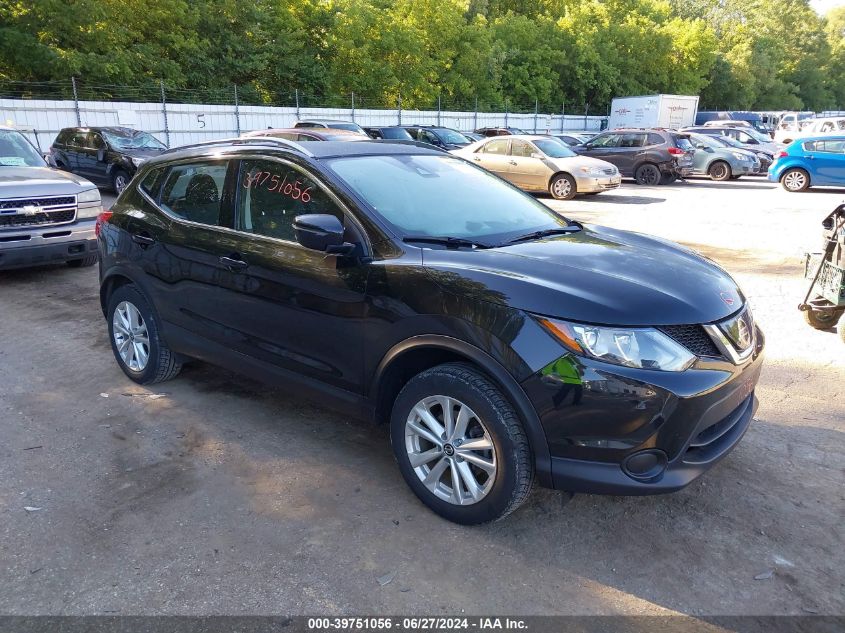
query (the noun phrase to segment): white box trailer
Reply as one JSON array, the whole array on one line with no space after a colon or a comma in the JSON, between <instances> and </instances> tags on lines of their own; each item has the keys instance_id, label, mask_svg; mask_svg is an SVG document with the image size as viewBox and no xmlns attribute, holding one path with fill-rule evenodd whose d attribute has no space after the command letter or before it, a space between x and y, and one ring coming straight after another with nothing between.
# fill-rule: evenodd
<instances>
[{"instance_id":1,"label":"white box trailer","mask_svg":"<svg viewBox=\"0 0 845 633\"><path fill-rule=\"evenodd\" d=\"M645 128L652 127L676 129L694 125L698 106L699 96L693 96L658 94L658 95L624 97L617 97L612 100L610 115L608 121L608 129L623 128Z\"/></svg>"}]
</instances>

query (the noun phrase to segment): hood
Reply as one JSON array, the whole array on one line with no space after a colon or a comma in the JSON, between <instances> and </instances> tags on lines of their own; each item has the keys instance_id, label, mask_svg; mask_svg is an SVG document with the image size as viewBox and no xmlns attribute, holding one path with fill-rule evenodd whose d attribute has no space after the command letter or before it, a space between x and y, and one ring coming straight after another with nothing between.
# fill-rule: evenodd
<instances>
[{"instance_id":1,"label":"hood","mask_svg":"<svg viewBox=\"0 0 845 633\"><path fill-rule=\"evenodd\" d=\"M17 198L54 195L71 195L96 187L93 183L75 174L46 167L0 167L0 198Z\"/></svg>"},{"instance_id":2,"label":"hood","mask_svg":"<svg viewBox=\"0 0 845 633\"><path fill-rule=\"evenodd\" d=\"M116 149L115 151L119 153L130 157L147 159L158 156L166 150L146 148L142 149Z\"/></svg>"},{"instance_id":3,"label":"hood","mask_svg":"<svg viewBox=\"0 0 845 633\"><path fill-rule=\"evenodd\" d=\"M550 163L555 171L560 170L572 173L576 175L583 175L579 170L582 168L596 168L604 170L612 170L614 174L618 171L614 164L607 161L587 156L578 155L578 156L558 158L548 158L544 159L544 163Z\"/></svg>"},{"instance_id":4,"label":"hood","mask_svg":"<svg viewBox=\"0 0 845 633\"><path fill-rule=\"evenodd\" d=\"M643 235L596 226L586 227L577 233L490 250L424 250L425 269L443 289L465 295L470 287L477 298L518 308L538 314L588 323L627 326L646 326L711 323L735 313L744 303L744 295L730 276L714 263L691 251L672 243Z\"/></svg>"}]
</instances>

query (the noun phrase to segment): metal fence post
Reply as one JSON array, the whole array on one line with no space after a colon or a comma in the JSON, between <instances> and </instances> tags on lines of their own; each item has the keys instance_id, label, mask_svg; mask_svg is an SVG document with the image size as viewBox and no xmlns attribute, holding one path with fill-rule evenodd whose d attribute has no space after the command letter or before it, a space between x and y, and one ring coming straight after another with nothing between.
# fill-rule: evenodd
<instances>
[{"instance_id":1,"label":"metal fence post","mask_svg":"<svg viewBox=\"0 0 845 633\"><path fill-rule=\"evenodd\" d=\"M80 110L78 96L77 85L76 80L73 75L71 78L76 118L77 122L77 126L81 127L82 123L81 122Z\"/></svg>"},{"instance_id":2,"label":"metal fence post","mask_svg":"<svg viewBox=\"0 0 845 633\"><path fill-rule=\"evenodd\" d=\"M441 124L441 96L442 95L438 94L437 103L437 124L439 128Z\"/></svg>"},{"instance_id":3,"label":"metal fence post","mask_svg":"<svg viewBox=\"0 0 845 633\"><path fill-rule=\"evenodd\" d=\"M583 125L584 125L583 129L586 131L587 130L588 112L589 104L585 104L584 117L584 121Z\"/></svg>"},{"instance_id":4,"label":"metal fence post","mask_svg":"<svg viewBox=\"0 0 845 633\"><path fill-rule=\"evenodd\" d=\"M238 88L236 83L234 86L234 100L235 110L236 128L236 132L237 136L241 136L241 130L239 116L239 107Z\"/></svg>"},{"instance_id":5,"label":"metal fence post","mask_svg":"<svg viewBox=\"0 0 845 633\"><path fill-rule=\"evenodd\" d=\"M298 89L299 88L295 89L295 97L296 117L298 121L300 117L300 115L299 94Z\"/></svg>"},{"instance_id":6,"label":"metal fence post","mask_svg":"<svg viewBox=\"0 0 845 633\"><path fill-rule=\"evenodd\" d=\"M160 88L161 96L162 110L164 121L164 128L166 140L166 146L170 149L170 134L168 122L168 118L166 104L166 100L164 83L162 78L160 81Z\"/></svg>"},{"instance_id":7,"label":"metal fence post","mask_svg":"<svg viewBox=\"0 0 845 633\"><path fill-rule=\"evenodd\" d=\"M478 128L478 98L476 95L475 99L474 114L473 121L474 119L473 130L479 129Z\"/></svg>"},{"instance_id":8,"label":"metal fence post","mask_svg":"<svg viewBox=\"0 0 845 633\"><path fill-rule=\"evenodd\" d=\"M508 119L509 111L508 113L509 108L507 99L505 99L505 118L504 116L505 124L506 129L508 126Z\"/></svg>"},{"instance_id":9,"label":"metal fence post","mask_svg":"<svg viewBox=\"0 0 845 633\"><path fill-rule=\"evenodd\" d=\"M402 125L402 106L401 93L398 93L398 102L397 100L398 106L397 115L398 121L398 125Z\"/></svg>"},{"instance_id":10,"label":"metal fence post","mask_svg":"<svg viewBox=\"0 0 845 633\"><path fill-rule=\"evenodd\" d=\"M355 96L353 91L351 94L351 116L352 122L355 122Z\"/></svg>"},{"instance_id":11,"label":"metal fence post","mask_svg":"<svg viewBox=\"0 0 845 633\"><path fill-rule=\"evenodd\" d=\"M535 99L534 121L534 126L533 133L537 135L537 127L538 105L538 100Z\"/></svg>"},{"instance_id":12,"label":"metal fence post","mask_svg":"<svg viewBox=\"0 0 845 633\"><path fill-rule=\"evenodd\" d=\"M565 102L563 102L561 108L561 117L560 130L562 134L564 132L565 120Z\"/></svg>"}]
</instances>

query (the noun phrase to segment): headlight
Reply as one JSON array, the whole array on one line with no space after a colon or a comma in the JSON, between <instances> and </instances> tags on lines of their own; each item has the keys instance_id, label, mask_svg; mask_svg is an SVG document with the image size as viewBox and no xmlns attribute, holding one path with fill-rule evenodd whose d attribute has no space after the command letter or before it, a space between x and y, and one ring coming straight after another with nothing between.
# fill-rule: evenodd
<instances>
[{"instance_id":1,"label":"headlight","mask_svg":"<svg viewBox=\"0 0 845 633\"><path fill-rule=\"evenodd\" d=\"M745 161L750 160L750 157L746 155L739 152L732 152L733 156L738 160L741 161Z\"/></svg>"},{"instance_id":2,"label":"headlight","mask_svg":"<svg viewBox=\"0 0 845 633\"><path fill-rule=\"evenodd\" d=\"M575 353L613 364L637 368L679 372L687 369L694 363L696 357L679 344L664 334L653 328L626 328L604 327L566 322L554 319L540 318L540 322L554 338Z\"/></svg>"},{"instance_id":3,"label":"headlight","mask_svg":"<svg viewBox=\"0 0 845 633\"><path fill-rule=\"evenodd\" d=\"M100 202L101 198L99 190L96 188L83 191L77 195L77 202L81 203Z\"/></svg>"},{"instance_id":4,"label":"headlight","mask_svg":"<svg viewBox=\"0 0 845 633\"><path fill-rule=\"evenodd\" d=\"M133 165L137 168L138 168L142 165L148 160L147 158L139 157L130 157L130 159Z\"/></svg>"},{"instance_id":5,"label":"headlight","mask_svg":"<svg viewBox=\"0 0 845 633\"><path fill-rule=\"evenodd\" d=\"M605 175L604 173L604 169L599 167L583 167L579 169L582 173L593 176L601 176Z\"/></svg>"}]
</instances>

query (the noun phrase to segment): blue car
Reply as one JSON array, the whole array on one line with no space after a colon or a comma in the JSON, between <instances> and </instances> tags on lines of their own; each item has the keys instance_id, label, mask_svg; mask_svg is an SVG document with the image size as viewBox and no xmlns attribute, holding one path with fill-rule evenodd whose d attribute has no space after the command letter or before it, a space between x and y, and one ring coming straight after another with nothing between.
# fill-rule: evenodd
<instances>
[{"instance_id":1,"label":"blue car","mask_svg":"<svg viewBox=\"0 0 845 633\"><path fill-rule=\"evenodd\" d=\"M775 159L768 170L768 180L775 182L780 182L785 190L792 192L804 191L811 186L845 186L845 135L828 135L803 138L795 141L775 155Z\"/></svg>"}]
</instances>

